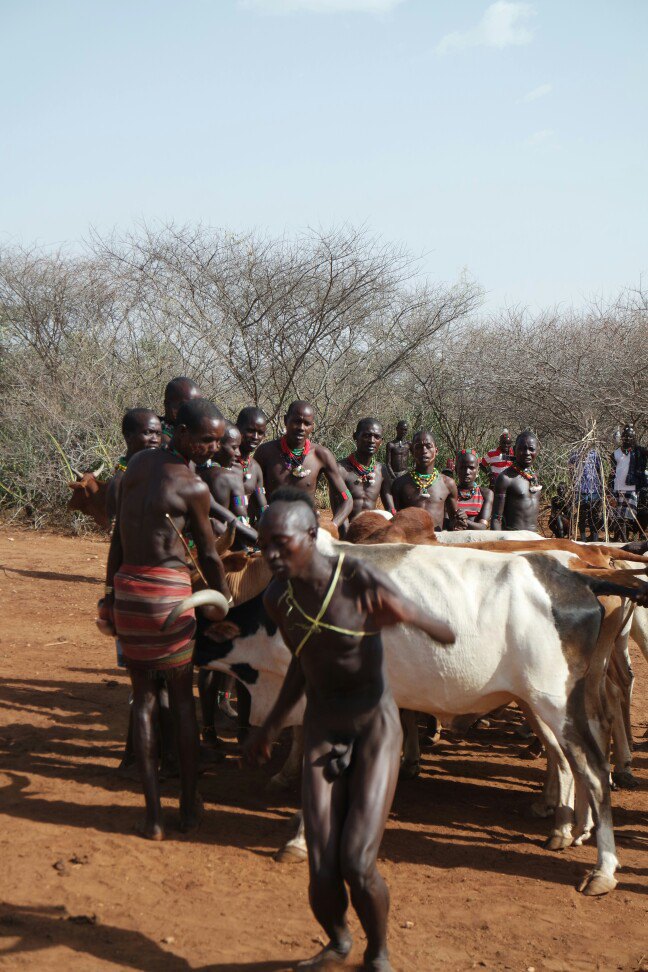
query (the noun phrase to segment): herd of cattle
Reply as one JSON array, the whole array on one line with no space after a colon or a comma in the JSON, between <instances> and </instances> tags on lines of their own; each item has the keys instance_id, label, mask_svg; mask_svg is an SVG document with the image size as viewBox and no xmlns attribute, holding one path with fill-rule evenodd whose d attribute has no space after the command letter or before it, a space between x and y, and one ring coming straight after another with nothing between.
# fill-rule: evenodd
<instances>
[{"instance_id":1,"label":"herd of cattle","mask_svg":"<svg viewBox=\"0 0 648 972\"><path fill-rule=\"evenodd\" d=\"M416 712L434 715L447 727L468 727L490 711L515 702L544 746L548 763L542 796L533 809L538 816L554 816L554 824L546 846L553 851L584 842L595 830L598 862L578 887L587 895L603 894L616 887L616 856L610 797L609 755L612 751L617 782L633 784L630 703L633 679L628 648L631 635L648 663L648 558L613 546L544 539L535 533L436 532L426 511L408 508L387 523L381 513L362 513L353 523L345 544L321 528L317 542L322 552L334 554L342 548L380 567L407 596L445 617L458 636L452 646L438 646L418 631L400 626L383 632L389 677L396 702L405 714L404 764L418 767L419 745ZM263 595L271 576L260 554L223 551L222 556L235 605L225 620L208 625L201 637L209 639L209 668L230 674L246 684L252 696L251 723L260 724L275 699L291 658L276 627L264 612ZM295 727L291 754L282 778L299 768L301 758L299 726L304 712L297 706L286 723ZM301 827L282 855L303 860L305 849ZM174 613L185 611L194 600L209 601L207 591L186 600Z\"/></svg>"}]
</instances>

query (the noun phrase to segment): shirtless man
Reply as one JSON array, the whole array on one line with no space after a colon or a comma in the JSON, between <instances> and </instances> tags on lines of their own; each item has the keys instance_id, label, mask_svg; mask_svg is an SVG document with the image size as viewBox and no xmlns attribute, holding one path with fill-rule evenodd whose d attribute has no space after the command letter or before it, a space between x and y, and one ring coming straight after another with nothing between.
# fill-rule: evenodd
<instances>
[{"instance_id":1,"label":"shirtless man","mask_svg":"<svg viewBox=\"0 0 648 972\"><path fill-rule=\"evenodd\" d=\"M383 435L381 423L370 417L359 420L353 436L356 446L356 450L338 464L343 479L353 500L353 510L348 520L354 519L361 511L376 509L379 496L386 511L393 514L395 510L390 488L391 478L385 464L376 461L376 455L382 442Z\"/></svg>"},{"instance_id":2,"label":"shirtless man","mask_svg":"<svg viewBox=\"0 0 648 972\"><path fill-rule=\"evenodd\" d=\"M541 485L532 467L538 452L539 444L536 436L528 430L524 430L515 441L513 464L501 473L495 482L492 526L492 530L526 530L537 531Z\"/></svg>"},{"instance_id":3,"label":"shirtless man","mask_svg":"<svg viewBox=\"0 0 648 972\"><path fill-rule=\"evenodd\" d=\"M457 476L458 508L466 514L467 522L456 524L455 529L466 529L489 530L493 503L493 491L487 487L480 487L476 481L479 468L479 460L475 449L464 449L457 453L455 466Z\"/></svg>"},{"instance_id":4,"label":"shirtless man","mask_svg":"<svg viewBox=\"0 0 648 972\"><path fill-rule=\"evenodd\" d=\"M196 470L208 486L211 494L218 504L233 513L236 518L247 521L247 500L244 483L244 471L241 465L241 434L236 425L231 424L226 427L218 450L212 459ZM214 517L213 524L219 534L225 533L228 525Z\"/></svg>"},{"instance_id":5,"label":"shirtless man","mask_svg":"<svg viewBox=\"0 0 648 972\"><path fill-rule=\"evenodd\" d=\"M398 422L396 429L396 438L387 444L386 451L386 465L392 480L407 471L410 452L410 443L406 438L408 430L408 423L403 420Z\"/></svg>"},{"instance_id":6,"label":"shirtless man","mask_svg":"<svg viewBox=\"0 0 648 972\"><path fill-rule=\"evenodd\" d=\"M295 401L289 407L284 419L286 431L281 439L272 440L261 445L254 456L261 468L268 497L280 486L291 485L301 489L314 499L318 479L320 475L324 475L328 483L331 507L335 510L332 523L339 529L349 517L353 509L353 501L340 474L336 460L332 453L325 447L311 442L310 438L314 428L314 411L311 405L304 401ZM342 500L336 509L333 495L336 490Z\"/></svg>"},{"instance_id":7,"label":"shirtless man","mask_svg":"<svg viewBox=\"0 0 648 972\"><path fill-rule=\"evenodd\" d=\"M458 508L458 497L457 486L454 480L435 469L434 465L437 454L437 449L432 431L420 430L414 434L411 445L411 450L415 465L414 471L405 473L397 478L392 485L392 494L396 510L414 507L425 509L433 518L436 530L441 530L446 515L452 529L467 525L467 515Z\"/></svg>"},{"instance_id":8,"label":"shirtless man","mask_svg":"<svg viewBox=\"0 0 648 972\"><path fill-rule=\"evenodd\" d=\"M143 408L133 408L126 412L122 421L122 432L126 445L126 454L118 459L113 475L109 482L107 490L106 506L109 519L113 520L116 514L117 495L122 477L132 456L145 449L152 449L157 448L161 445L162 429L160 419L153 410Z\"/></svg>"},{"instance_id":9,"label":"shirtless man","mask_svg":"<svg viewBox=\"0 0 648 972\"><path fill-rule=\"evenodd\" d=\"M112 626L120 639L133 690L134 742L147 805L142 835L153 840L163 840L156 744L154 728L157 703L156 675L166 676L177 740L181 778L180 829L186 832L199 825L200 802L196 794L199 740L193 695L193 641L195 626L194 614L182 615L166 631L162 628L173 606L191 593L190 573L186 563L186 548L179 534L188 523L195 542L200 567L210 587L230 597L223 566L218 555L209 518L209 488L196 476L192 463L203 464L215 453L226 426L219 410L208 401L198 399L184 404L178 411L174 433L168 450L144 450L130 460L119 490L116 521L108 558L105 597L100 603L100 619Z\"/></svg>"},{"instance_id":10,"label":"shirtless man","mask_svg":"<svg viewBox=\"0 0 648 972\"><path fill-rule=\"evenodd\" d=\"M265 439L267 426L267 417L261 409L255 406L248 406L240 411L236 421L236 425L241 433L240 461L243 468L245 492L248 500L248 513L253 523L257 522L263 510L267 505L263 476L260 465L253 456L256 450Z\"/></svg>"},{"instance_id":11,"label":"shirtless man","mask_svg":"<svg viewBox=\"0 0 648 972\"><path fill-rule=\"evenodd\" d=\"M455 640L448 625L424 611L398 591L383 573L349 557L329 558L316 549L317 519L310 496L288 488L278 492L260 523L259 543L274 577L263 599L266 611L279 628L293 657L276 701L263 726L249 740L245 753L250 764L266 760L286 718L305 693L303 787L302 801L310 874L310 904L330 940L321 953L297 966L302 969L322 969L345 960L353 945L346 920L348 884L353 904L367 938L363 968L379 972L391 971L386 942L389 893L375 863L398 778L402 733L398 711L387 681L380 630L400 622L416 626L444 645ZM430 651L438 650L431 641Z\"/></svg>"},{"instance_id":12,"label":"shirtless man","mask_svg":"<svg viewBox=\"0 0 648 972\"><path fill-rule=\"evenodd\" d=\"M162 447L168 447L174 431L178 411L183 403L202 397L200 391L194 380L185 377L176 377L167 383L164 395L164 415L160 417L162 428Z\"/></svg>"}]
</instances>

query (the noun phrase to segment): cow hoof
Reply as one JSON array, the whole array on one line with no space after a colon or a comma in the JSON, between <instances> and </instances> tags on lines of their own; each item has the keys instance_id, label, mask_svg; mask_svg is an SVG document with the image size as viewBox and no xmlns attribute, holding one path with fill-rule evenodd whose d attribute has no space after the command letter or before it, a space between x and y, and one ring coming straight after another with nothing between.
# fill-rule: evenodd
<instances>
[{"instance_id":1,"label":"cow hoof","mask_svg":"<svg viewBox=\"0 0 648 972\"><path fill-rule=\"evenodd\" d=\"M274 856L274 860L279 863L303 863L307 858L307 853L305 848L291 844L287 844L278 851Z\"/></svg>"},{"instance_id":2,"label":"cow hoof","mask_svg":"<svg viewBox=\"0 0 648 972\"><path fill-rule=\"evenodd\" d=\"M553 833L547 840L544 845L545 849L553 851L561 851L572 845L573 839L571 835Z\"/></svg>"},{"instance_id":3,"label":"cow hoof","mask_svg":"<svg viewBox=\"0 0 648 972\"><path fill-rule=\"evenodd\" d=\"M639 784L630 769L623 769L623 770L612 772L612 783L613 789L634 789L638 788Z\"/></svg>"},{"instance_id":4,"label":"cow hoof","mask_svg":"<svg viewBox=\"0 0 648 972\"><path fill-rule=\"evenodd\" d=\"M586 875L578 887L578 891L588 896L596 896L605 894L610 892L616 888L618 882L614 876L600 872L595 869Z\"/></svg>"},{"instance_id":5,"label":"cow hoof","mask_svg":"<svg viewBox=\"0 0 648 972\"><path fill-rule=\"evenodd\" d=\"M284 792L290 790L295 785L296 781L282 776L281 774L276 774L275 776L271 777L267 784L267 789L272 792Z\"/></svg>"},{"instance_id":6,"label":"cow hoof","mask_svg":"<svg viewBox=\"0 0 648 972\"><path fill-rule=\"evenodd\" d=\"M589 840L591 836L591 830L587 830L582 833L575 836L573 842L573 846L582 846L585 842Z\"/></svg>"},{"instance_id":7,"label":"cow hoof","mask_svg":"<svg viewBox=\"0 0 648 972\"><path fill-rule=\"evenodd\" d=\"M549 806L542 801L536 801L531 803L528 808L529 816L533 818L539 818L543 819L552 816L555 811L555 807Z\"/></svg>"},{"instance_id":8,"label":"cow hoof","mask_svg":"<svg viewBox=\"0 0 648 972\"><path fill-rule=\"evenodd\" d=\"M402 761L399 772L399 779L404 780L409 780L417 778L420 774L421 769L419 760L412 761Z\"/></svg>"}]
</instances>

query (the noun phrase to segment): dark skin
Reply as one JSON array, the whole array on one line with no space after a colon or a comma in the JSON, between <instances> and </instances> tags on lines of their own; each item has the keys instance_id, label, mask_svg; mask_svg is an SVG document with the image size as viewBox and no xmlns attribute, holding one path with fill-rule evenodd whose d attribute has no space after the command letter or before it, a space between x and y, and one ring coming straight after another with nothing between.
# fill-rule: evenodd
<instances>
[{"instance_id":1,"label":"dark skin","mask_svg":"<svg viewBox=\"0 0 648 972\"><path fill-rule=\"evenodd\" d=\"M321 474L326 478L332 500L331 505L335 510L332 522L337 528L341 527L351 514L353 509L353 501L347 490L335 458L331 452L323 446L311 443L311 451L303 460L302 466L306 475L297 477L286 465L284 453L281 448L280 440L273 440L259 446L255 457L261 468L268 497L280 486L289 485L303 490L314 499L318 479ZM306 441L311 438L314 428L314 410L307 402L296 402L284 417L287 443L290 449L303 449ZM340 499L338 506L333 499L336 490L338 494L347 493L347 499Z\"/></svg>"},{"instance_id":2,"label":"dark skin","mask_svg":"<svg viewBox=\"0 0 648 972\"><path fill-rule=\"evenodd\" d=\"M457 502L458 497L456 482L442 473L429 488L423 488L416 483L409 472L397 477L392 486L392 493L396 510L414 507L425 509L432 517L437 531L442 528L445 515L449 520L452 528L465 528L468 519L463 512L458 509ZM433 472L438 449L430 432L415 433L411 448L416 473L429 474Z\"/></svg>"},{"instance_id":3,"label":"dark skin","mask_svg":"<svg viewBox=\"0 0 648 972\"><path fill-rule=\"evenodd\" d=\"M153 413L138 420L137 429L124 438L127 446L125 457L127 465L133 455L143 450L159 448L161 444L162 432L160 418ZM106 503L109 519L113 519L116 514L119 485L123 476L123 471L118 470L111 479L108 486Z\"/></svg>"},{"instance_id":4,"label":"dark skin","mask_svg":"<svg viewBox=\"0 0 648 972\"><path fill-rule=\"evenodd\" d=\"M182 404L197 398L202 397L200 390L193 382L184 380L170 382L165 389L164 406L164 420L167 425L174 428L178 411ZM162 447L168 447L171 438L165 433L162 438Z\"/></svg>"},{"instance_id":5,"label":"dark skin","mask_svg":"<svg viewBox=\"0 0 648 972\"><path fill-rule=\"evenodd\" d=\"M498 449L501 455L508 456L511 450L512 445L512 441L508 430L504 430L501 435L498 442ZM490 470L488 464L482 459L482 466L485 471L489 472L491 480L490 485L493 489L497 477L497 473L494 477Z\"/></svg>"},{"instance_id":6,"label":"dark skin","mask_svg":"<svg viewBox=\"0 0 648 972\"><path fill-rule=\"evenodd\" d=\"M492 530L526 530L537 531L541 491L531 492L529 481L515 469L529 470L533 465L539 449L538 440L531 434L518 437L515 447L515 465L504 470L497 479L494 491Z\"/></svg>"},{"instance_id":7,"label":"dark skin","mask_svg":"<svg viewBox=\"0 0 648 972\"><path fill-rule=\"evenodd\" d=\"M243 472L240 462L240 453L241 435L237 427L233 426L226 429L219 448L214 457L215 465L199 470L199 474L208 486L211 494L218 504L229 510L235 516L247 516L247 503L244 485ZM225 532L227 524L216 520L216 524L220 525L219 533Z\"/></svg>"},{"instance_id":8,"label":"dark skin","mask_svg":"<svg viewBox=\"0 0 648 972\"><path fill-rule=\"evenodd\" d=\"M194 464L202 464L215 454L224 431L224 421L205 417L195 432L182 425L176 428L171 444L172 450L146 450L133 457L123 478L119 492L117 516L108 558L106 584L112 589L114 576L122 564L185 569L186 555L184 545L167 518L167 513L180 533L188 525L194 539L199 563L208 585L230 597L222 563L216 551L214 537L209 518L210 499L208 487L195 475ZM149 839L162 840L164 835L161 812L155 728L158 704L155 680L146 672L130 669L133 692L134 744L142 778L146 807L145 821L140 833ZM193 675L189 672L168 679L168 688L179 756L181 789L180 810L180 828L186 832L198 826L200 805L197 795L197 784L199 744L193 692ZM100 605L100 617L113 622L114 597L111 590Z\"/></svg>"},{"instance_id":9,"label":"dark skin","mask_svg":"<svg viewBox=\"0 0 648 972\"><path fill-rule=\"evenodd\" d=\"M469 453L464 454L460 453L456 461L457 482L458 492L461 498L461 491L469 492L473 487L477 477L479 469L478 459L476 455ZM467 523L456 524L455 529L469 529L486 530L490 529L490 524L494 495L492 490L482 486L481 490L484 500L481 511L477 517L467 516Z\"/></svg>"},{"instance_id":10,"label":"dark skin","mask_svg":"<svg viewBox=\"0 0 648 972\"><path fill-rule=\"evenodd\" d=\"M310 874L310 901L313 912L330 939L323 951L298 967L324 969L328 963L343 963L352 945L346 918L348 903L346 884L367 939L363 968L383 972L391 970L386 943L389 892L376 867L376 859L397 781L402 738L399 715L386 679L380 629L399 623L414 624L442 643L451 643L455 637L446 623L430 615L401 594L383 573L353 560L348 560L323 619L327 622L359 633L351 636L325 630L313 635L299 656L294 655L275 704L264 724L246 745L246 758L252 764L269 759L270 749L290 711L305 694L304 739L303 808ZM321 555L316 548L317 522L306 504L281 502L271 506L261 522L259 543L274 577L263 600L267 610L293 654L304 636L303 620L284 600L289 579L299 604L312 618L318 614L332 580L337 560ZM332 746L343 752L349 741L353 742L352 759L339 775L332 776L329 767Z\"/></svg>"},{"instance_id":11,"label":"dark skin","mask_svg":"<svg viewBox=\"0 0 648 972\"><path fill-rule=\"evenodd\" d=\"M377 462L370 477L364 477L346 457L338 464L340 473L353 500L353 509L349 520L353 519L364 510L375 510L379 496L386 511L394 513L394 504L391 492L391 478L385 464ZM382 445L382 428L378 422L362 424L353 435L356 447L354 454L360 464L367 467Z\"/></svg>"},{"instance_id":12,"label":"dark skin","mask_svg":"<svg viewBox=\"0 0 648 972\"><path fill-rule=\"evenodd\" d=\"M397 423L396 432L396 438L387 444L386 451L387 467L392 480L401 474L407 471L410 452L410 443L407 439L408 425L404 420Z\"/></svg>"},{"instance_id":13,"label":"dark skin","mask_svg":"<svg viewBox=\"0 0 648 972\"><path fill-rule=\"evenodd\" d=\"M262 470L259 464L253 456L256 451L265 439L267 427L267 421L262 415L258 414L245 419L237 426L241 434L241 443L240 448L241 460L245 467L244 472L244 485L247 498L249 513L255 524L267 504Z\"/></svg>"}]
</instances>

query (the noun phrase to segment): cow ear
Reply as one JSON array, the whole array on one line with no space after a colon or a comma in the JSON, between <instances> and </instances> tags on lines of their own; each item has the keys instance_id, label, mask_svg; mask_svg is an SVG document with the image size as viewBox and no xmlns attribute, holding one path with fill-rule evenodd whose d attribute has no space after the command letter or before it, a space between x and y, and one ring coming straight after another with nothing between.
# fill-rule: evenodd
<instances>
[{"instance_id":1,"label":"cow ear","mask_svg":"<svg viewBox=\"0 0 648 972\"><path fill-rule=\"evenodd\" d=\"M241 628L235 622L224 620L212 623L205 630L205 635L215 641L219 643L233 640L241 635Z\"/></svg>"}]
</instances>

